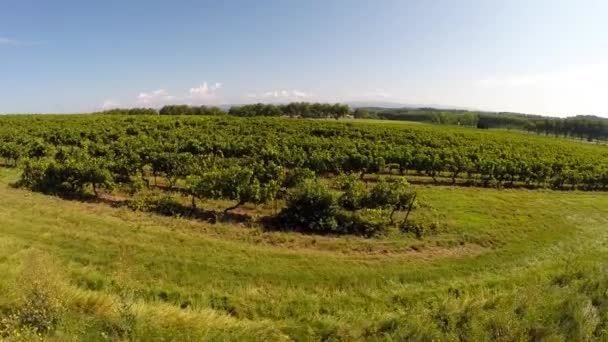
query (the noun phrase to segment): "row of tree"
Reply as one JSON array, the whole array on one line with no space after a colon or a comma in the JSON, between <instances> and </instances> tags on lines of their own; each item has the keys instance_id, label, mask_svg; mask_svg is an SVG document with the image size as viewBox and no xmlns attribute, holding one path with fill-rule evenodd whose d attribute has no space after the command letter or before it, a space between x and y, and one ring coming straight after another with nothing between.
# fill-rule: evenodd
<instances>
[{"instance_id":1,"label":"row of tree","mask_svg":"<svg viewBox=\"0 0 608 342\"><path fill-rule=\"evenodd\" d=\"M437 183L446 178L453 183L462 180L471 185L487 187L511 187L518 185L559 189L608 190L608 166L589 164L576 166L568 165L556 160L552 163L536 160L479 159L477 155L462 155L455 151L440 153L428 150L414 153L407 152L401 155L387 155L386 158L355 153L338 155L319 152L314 152L306 158L291 160L282 156L274 156L266 154L253 155L251 162L257 159L287 168L302 168L321 174L359 173L361 179L367 174L397 174L406 175L410 172L427 176ZM97 145L93 145L87 155L106 158L106 162L116 175L124 180L148 171L155 181L159 176L165 178L170 187L174 186L178 180L190 174L195 164L201 159L201 154L193 154L189 152L154 152L146 149L129 151L105 151ZM16 165L15 154L9 150L0 155L8 161L7 165ZM48 148L41 154L31 150L23 154L30 157L45 156L53 149Z\"/></svg>"},{"instance_id":2,"label":"row of tree","mask_svg":"<svg viewBox=\"0 0 608 342\"><path fill-rule=\"evenodd\" d=\"M231 107L228 113L234 116L244 117L265 116L284 116L310 118L341 118L349 115L351 111L348 105L337 104L298 102L299 103L291 103L284 105L260 104L237 106Z\"/></svg>"},{"instance_id":3,"label":"row of tree","mask_svg":"<svg viewBox=\"0 0 608 342\"><path fill-rule=\"evenodd\" d=\"M283 158L273 158L267 155L257 155L245 160L248 164L255 165L257 161L280 168L301 169L320 174L358 173L361 179L367 173L381 174L398 173L405 175L409 170L427 176L437 182L442 178L448 178L453 183L461 179L466 180L471 185L487 187L512 187L516 184L539 187L550 187L555 189L608 190L608 167L590 164L577 168L556 161L552 164L547 164L541 161L509 160L505 159L489 160L476 160L477 156L463 156L457 153L430 153L404 154L388 163L383 157L370 157L356 153L340 157L314 153L308 159L296 164ZM197 172L197 167L209 163L209 158L187 152L152 152L144 150L120 151L100 151L99 146L93 145L88 152L83 152L88 158L78 158L85 161L84 166L102 169L99 163L90 162L104 157L104 169L110 169L117 179L127 180L149 173L156 183L157 177L164 177L171 188L175 186L178 180ZM256 174L256 179L249 177L253 186L264 175L264 182L268 183L273 179L281 179L277 173L269 174L267 168L245 168L235 165L233 172L226 174L217 169L207 172L204 177L232 177L237 174L236 169ZM60 149L55 155L56 161L71 167L70 160L64 157L66 149ZM214 158L212 162L227 167L225 163L231 159ZM31 151L25 154L31 157L44 157L48 153L40 154ZM254 196L263 196L266 189L258 187ZM147 177L141 180L147 182Z\"/></svg>"},{"instance_id":4,"label":"row of tree","mask_svg":"<svg viewBox=\"0 0 608 342\"><path fill-rule=\"evenodd\" d=\"M313 172L303 169L288 170L273 163L229 161L225 160L210 162L208 158L196 158L187 152L171 157L156 155L152 159L153 172L164 171L163 175L171 186L165 191L187 193L191 198L191 210L197 210L197 200L216 199L235 201L233 205L225 209L224 214L246 203L258 205L285 198L287 205L274 219L276 227L323 234L355 234L369 236L384 233L389 225L394 224L394 213L408 209L401 226L406 226L407 218L415 203L415 191L404 179L390 183L380 180L370 191L358 177L345 176L338 189L334 190L318 180ZM150 187L147 170L139 171L140 167L133 165L126 170L123 160L104 157L93 157L81 148L56 150L55 156L27 159L22 163L23 171L20 184L35 191L62 195L81 196L90 191L97 197L100 191L108 192L119 185L122 190L146 183ZM363 209L387 209L391 213L385 220L373 222L366 219L358 213ZM178 189L175 183L176 178L185 179L184 185ZM171 214L178 212L164 208L163 212ZM161 205L168 205L161 201Z\"/></svg>"},{"instance_id":5,"label":"row of tree","mask_svg":"<svg viewBox=\"0 0 608 342\"><path fill-rule=\"evenodd\" d=\"M594 116L577 116L563 119L557 118L541 118L528 120L525 127L528 131L532 131L540 134L569 137L591 140L608 140L608 119L601 118Z\"/></svg>"},{"instance_id":6,"label":"row of tree","mask_svg":"<svg viewBox=\"0 0 608 342\"><path fill-rule=\"evenodd\" d=\"M210 106L166 105L157 111L151 108L112 109L102 112L103 114L118 115L205 115L209 116L224 115L229 115L239 117L277 117L281 116L311 118L340 118L349 115L351 111L348 105L340 104L298 102L283 105L265 104L260 103L247 105L232 106L226 111L218 106Z\"/></svg>"}]
</instances>

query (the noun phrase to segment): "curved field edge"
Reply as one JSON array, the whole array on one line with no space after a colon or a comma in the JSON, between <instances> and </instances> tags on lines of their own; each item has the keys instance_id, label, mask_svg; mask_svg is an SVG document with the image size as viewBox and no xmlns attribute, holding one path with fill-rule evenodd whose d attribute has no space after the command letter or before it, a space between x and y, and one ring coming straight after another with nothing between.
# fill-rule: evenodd
<instances>
[{"instance_id":1,"label":"curved field edge","mask_svg":"<svg viewBox=\"0 0 608 342\"><path fill-rule=\"evenodd\" d=\"M189 340L212 339L254 340L365 339L534 339L606 339L608 278L602 266L608 255L608 195L604 193L539 191L430 187L422 189L425 201L443 214L450 230L422 241L392 236L377 239L314 237L290 233L270 233L242 227L216 225L131 212L102 205L73 202L11 188L8 183L15 177L14 171L1 170L0 175L0 247L0 272L6 276L0 281L0 312L7 313L27 300L26 279L37 279L49 292L50 297L61 299L61 317L50 339L71 336L86 339L170 339ZM386 252L369 253L368 246L386 246Z\"/></svg>"}]
</instances>

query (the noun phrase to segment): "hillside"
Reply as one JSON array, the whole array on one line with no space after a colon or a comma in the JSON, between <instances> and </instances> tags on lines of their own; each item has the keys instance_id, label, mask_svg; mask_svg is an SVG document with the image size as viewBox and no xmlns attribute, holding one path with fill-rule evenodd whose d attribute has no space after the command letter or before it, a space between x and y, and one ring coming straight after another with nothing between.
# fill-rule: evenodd
<instances>
[{"instance_id":1,"label":"hillside","mask_svg":"<svg viewBox=\"0 0 608 342\"><path fill-rule=\"evenodd\" d=\"M608 305L605 296L608 284L602 265L608 254L608 195L601 193L426 187L422 191L429 206L441 212L449 224L446 233L423 240L397 236L373 239L308 236L295 233L272 233L258 229L141 214L100 204L73 202L12 188L7 184L18 176L12 171L1 171L0 196L4 199L0 211L0 269L2 273L0 304L3 312L22 305L55 307L41 298L57 301L57 326L52 336L58 339L68 335L88 340L123 338L142 340L219 338L248 340L399 338L430 339L527 339L564 338L570 340L606 336Z\"/></svg>"}]
</instances>

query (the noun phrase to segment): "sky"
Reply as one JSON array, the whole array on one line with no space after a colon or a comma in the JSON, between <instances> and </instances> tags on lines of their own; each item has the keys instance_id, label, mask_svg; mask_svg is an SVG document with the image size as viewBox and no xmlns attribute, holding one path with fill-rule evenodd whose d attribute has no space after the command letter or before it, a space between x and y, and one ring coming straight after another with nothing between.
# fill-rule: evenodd
<instances>
[{"instance_id":1,"label":"sky","mask_svg":"<svg viewBox=\"0 0 608 342\"><path fill-rule=\"evenodd\" d=\"M593 114L608 117L608 0L458 0L207 0L128 0L83 1L79 0L0 0L0 113L58 113L85 112L118 107L160 107L167 104L214 105L263 102L280 103L295 101L346 102L383 102L531 113L558 116Z\"/></svg>"}]
</instances>

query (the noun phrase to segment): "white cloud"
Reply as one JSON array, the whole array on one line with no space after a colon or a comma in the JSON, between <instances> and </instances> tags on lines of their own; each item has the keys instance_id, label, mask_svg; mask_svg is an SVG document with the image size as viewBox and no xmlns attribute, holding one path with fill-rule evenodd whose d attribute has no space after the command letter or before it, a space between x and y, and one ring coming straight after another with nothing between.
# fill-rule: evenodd
<instances>
[{"instance_id":1,"label":"white cloud","mask_svg":"<svg viewBox=\"0 0 608 342\"><path fill-rule=\"evenodd\" d=\"M144 106L151 106L156 107L171 104L182 104L195 105L212 103L218 101L218 91L222 88L222 84L218 82L212 83L203 82L201 85L189 88L188 93L177 95L170 94L167 90L163 88L148 92L140 92L135 101L135 105Z\"/></svg>"},{"instance_id":2,"label":"white cloud","mask_svg":"<svg viewBox=\"0 0 608 342\"><path fill-rule=\"evenodd\" d=\"M106 100L102 105L102 110L106 110L118 108L120 105L121 104L114 100Z\"/></svg>"},{"instance_id":3,"label":"white cloud","mask_svg":"<svg viewBox=\"0 0 608 342\"><path fill-rule=\"evenodd\" d=\"M0 38L0 46L4 45L7 46L29 46L42 44L43 43L37 42L33 42L23 41L1 37Z\"/></svg>"},{"instance_id":4,"label":"white cloud","mask_svg":"<svg viewBox=\"0 0 608 342\"><path fill-rule=\"evenodd\" d=\"M314 95L310 93L305 92L298 90L274 90L261 93L251 93L246 95L247 98L252 99L263 101L273 102L278 101L300 101L312 98Z\"/></svg>"},{"instance_id":5,"label":"white cloud","mask_svg":"<svg viewBox=\"0 0 608 342\"><path fill-rule=\"evenodd\" d=\"M216 91L222 87L222 83L216 83L209 85L205 81L203 84L195 88L189 88L189 94L190 98L196 100L207 100L216 97Z\"/></svg>"},{"instance_id":6,"label":"white cloud","mask_svg":"<svg viewBox=\"0 0 608 342\"><path fill-rule=\"evenodd\" d=\"M170 94L164 89L160 89L150 92L141 92L138 96L136 102L137 104L146 105L156 105L165 103L176 99L176 97Z\"/></svg>"}]
</instances>

